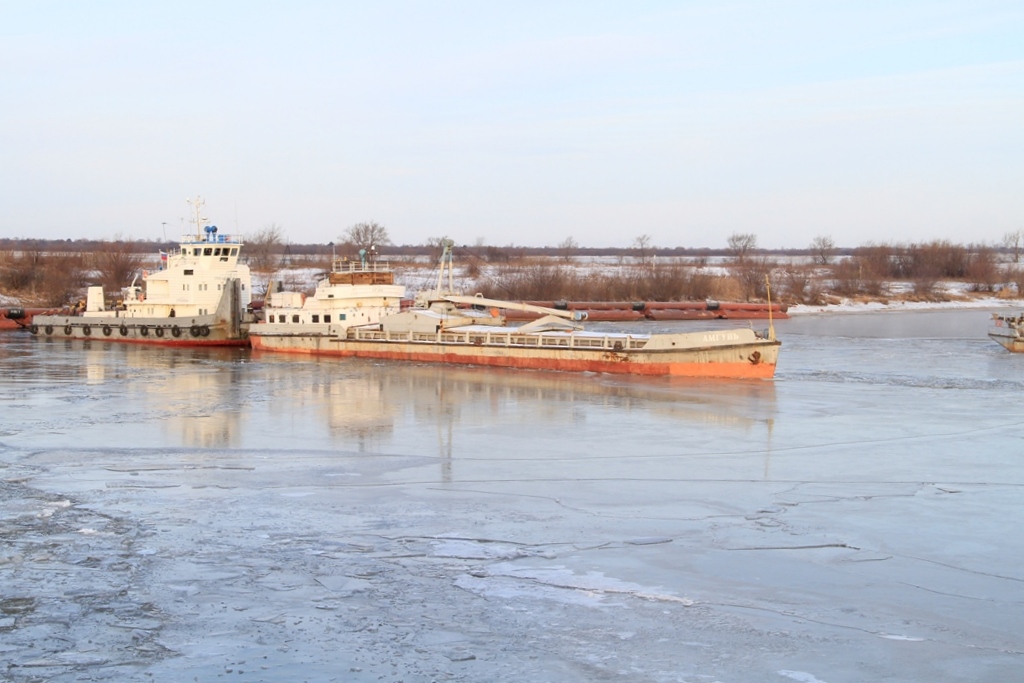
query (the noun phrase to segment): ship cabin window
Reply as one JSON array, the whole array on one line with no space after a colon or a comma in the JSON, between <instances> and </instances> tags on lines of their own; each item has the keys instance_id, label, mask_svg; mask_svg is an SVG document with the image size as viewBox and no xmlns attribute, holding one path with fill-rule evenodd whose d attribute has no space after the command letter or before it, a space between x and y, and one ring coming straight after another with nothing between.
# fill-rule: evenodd
<instances>
[{"instance_id":1,"label":"ship cabin window","mask_svg":"<svg viewBox=\"0 0 1024 683\"><path fill-rule=\"evenodd\" d=\"M338 316L339 321L347 320L346 319L346 314L342 313Z\"/></svg>"},{"instance_id":2,"label":"ship cabin window","mask_svg":"<svg viewBox=\"0 0 1024 683\"><path fill-rule=\"evenodd\" d=\"M209 256L212 255L212 248L210 247L206 247L208 248L204 248L203 255Z\"/></svg>"},{"instance_id":3,"label":"ship cabin window","mask_svg":"<svg viewBox=\"0 0 1024 683\"><path fill-rule=\"evenodd\" d=\"M184 270L184 275L185 275L189 276L194 274L194 271L191 269L188 269Z\"/></svg>"},{"instance_id":4,"label":"ship cabin window","mask_svg":"<svg viewBox=\"0 0 1024 683\"><path fill-rule=\"evenodd\" d=\"M230 251L230 255L233 256L237 255L237 248L231 248Z\"/></svg>"},{"instance_id":5,"label":"ship cabin window","mask_svg":"<svg viewBox=\"0 0 1024 683\"><path fill-rule=\"evenodd\" d=\"M313 314L312 317L312 322L314 323L318 323L320 322L319 317L321 317L317 314Z\"/></svg>"},{"instance_id":6,"label":"ship cabin window","mask_svg":"<svg viewBox=\"0 0 1024 683\"><path fill-rule=\"evenodd\" d=\"M326 314L325 313L323 322L325 323L329 323L331 322L331 318L330 314Z\"/></svg>"},{"instance_id":7,"label":"ship cabin window","mask_svg":"<svg viewBox=\"0 0 1024 683\"><path fill-rule=\"evenodd\" d=\"M292 316L292 322L295 323L299 323L299 315L296 314Z\"/></svg>"},{"instance_id":8,"label":"ship cabin window","mask_svg":"<svg viewBox=\"0 0 1024 683\"><path fill-rule=\"evenodd\" d=\"M193 254L195 256L199 256L201 252L200 248L195 248Z\"/></svg>"},{"instance_id":9,"label":"ship cabin window","mask_svg":"<svg viewBox=\"0 0 1024 683\"><path fill-rule=\"evenodd\" d=\"M268 318L267 322L272 323L274 322L274 314L273 316L272 314L268 316Z\"/></svg>"},{"instance_id":10,"label":"ship cabin window","mask_svg":"<svg viewBox=\"0 0 1024 683\"><path fill-rule=\"evenodd\" d=\"M214 251L214 255L216 256L220 256L221 254L221 248L215 248Z\"/></svg>"}]
</instances>

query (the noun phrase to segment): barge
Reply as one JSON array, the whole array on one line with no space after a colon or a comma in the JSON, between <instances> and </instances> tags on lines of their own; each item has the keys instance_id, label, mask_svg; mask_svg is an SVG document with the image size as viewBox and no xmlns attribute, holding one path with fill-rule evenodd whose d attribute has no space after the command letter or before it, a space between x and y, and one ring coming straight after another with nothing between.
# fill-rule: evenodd
<instances>
[{"instance_id":1,"label":"barge","mask_svg":"<svg viewBox=\"0 0 1024 683\"><path fill-rule=\"evenodd\" d=\"M651 334L585 331L582 324L587 316L581 312L452 293L450 245L446 245L436 289L418 296L414 307L402 307L403 287L394 283L392 270L364 252L358 262L335 264L328 276L318 283L314 297L305 297L296 292L271 292L265 304L265 321L250 326L249 337L254 350L311 355L565 371L718 378L773 378L780 348L771 323L764 333L746 327L673 334ZM519 311L538 315L533 321L511 325L504 312ZM450 280L447 293L441 288L446 271Z\"/></svg>"}]
</instances>

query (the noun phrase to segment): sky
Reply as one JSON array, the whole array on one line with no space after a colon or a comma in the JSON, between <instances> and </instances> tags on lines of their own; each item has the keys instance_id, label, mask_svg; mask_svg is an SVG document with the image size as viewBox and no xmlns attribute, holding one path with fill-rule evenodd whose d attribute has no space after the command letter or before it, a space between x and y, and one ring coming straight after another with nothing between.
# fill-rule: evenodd
<instances>
[{"instance_id":1,"label":"sky","mask_svg":"<svg viewBox=\"0 0 1024 683\"><path fill-rule=\"evenodd\" d=\"M290 243L329 243L360 221L382 223L395 244L420 244L445 235L460 244L555 246L570 237L583 247L628 247L644 235L657 247L724 248L731 234L753 234L763 248L804 248L821 235L841 246L950 240L957 243L999 243L1007 233L1024 229L1024 4L1020 0L568 1L232 1L0 0L0 237L175 239L186 226L187 198L203 197L208 220L223 232L249 234L274 224Z\"/></svg>"}]
</instances>

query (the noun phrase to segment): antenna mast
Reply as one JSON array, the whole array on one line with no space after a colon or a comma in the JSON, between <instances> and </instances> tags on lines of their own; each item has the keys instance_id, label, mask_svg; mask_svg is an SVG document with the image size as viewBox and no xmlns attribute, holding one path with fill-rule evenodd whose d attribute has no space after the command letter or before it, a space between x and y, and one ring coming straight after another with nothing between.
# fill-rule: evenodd
<instances>
[{"instance_id":1,"label":"antenna mast","mask_svg":"<svg viewBox=\"0 0 1024 683\"><path fill-rule=\"evenodd\" d=\"M195 216L189 220L195 225L195 237L200 240L201 237L202 223L208 220L202 216L203 207L205 206L205 200L198 196L194 200L186 198L186 202L191 205Z\"/></svg>"}]
</instances>

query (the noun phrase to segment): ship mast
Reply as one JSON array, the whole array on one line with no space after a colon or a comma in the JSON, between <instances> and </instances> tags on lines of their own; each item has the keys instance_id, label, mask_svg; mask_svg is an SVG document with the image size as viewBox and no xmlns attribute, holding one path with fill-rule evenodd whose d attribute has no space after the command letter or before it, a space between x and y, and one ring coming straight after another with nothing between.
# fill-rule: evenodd
<instances>
[{"instance_id":1,"label":"ship mast","mask_svg":"<svg viewBox=\"0 0 1024 683\"><path fill-rule=\"evenodd\" d=\"M201 232L203 223L208 219L202 216L203 209L205 205L205 201L198 194L195 199L186 199L186 201L192 208L194 216L190 218L189 222L195 225L195 231L193 236L197 241L201 240L202 236Z\"/></svg>"}]
</instances>

